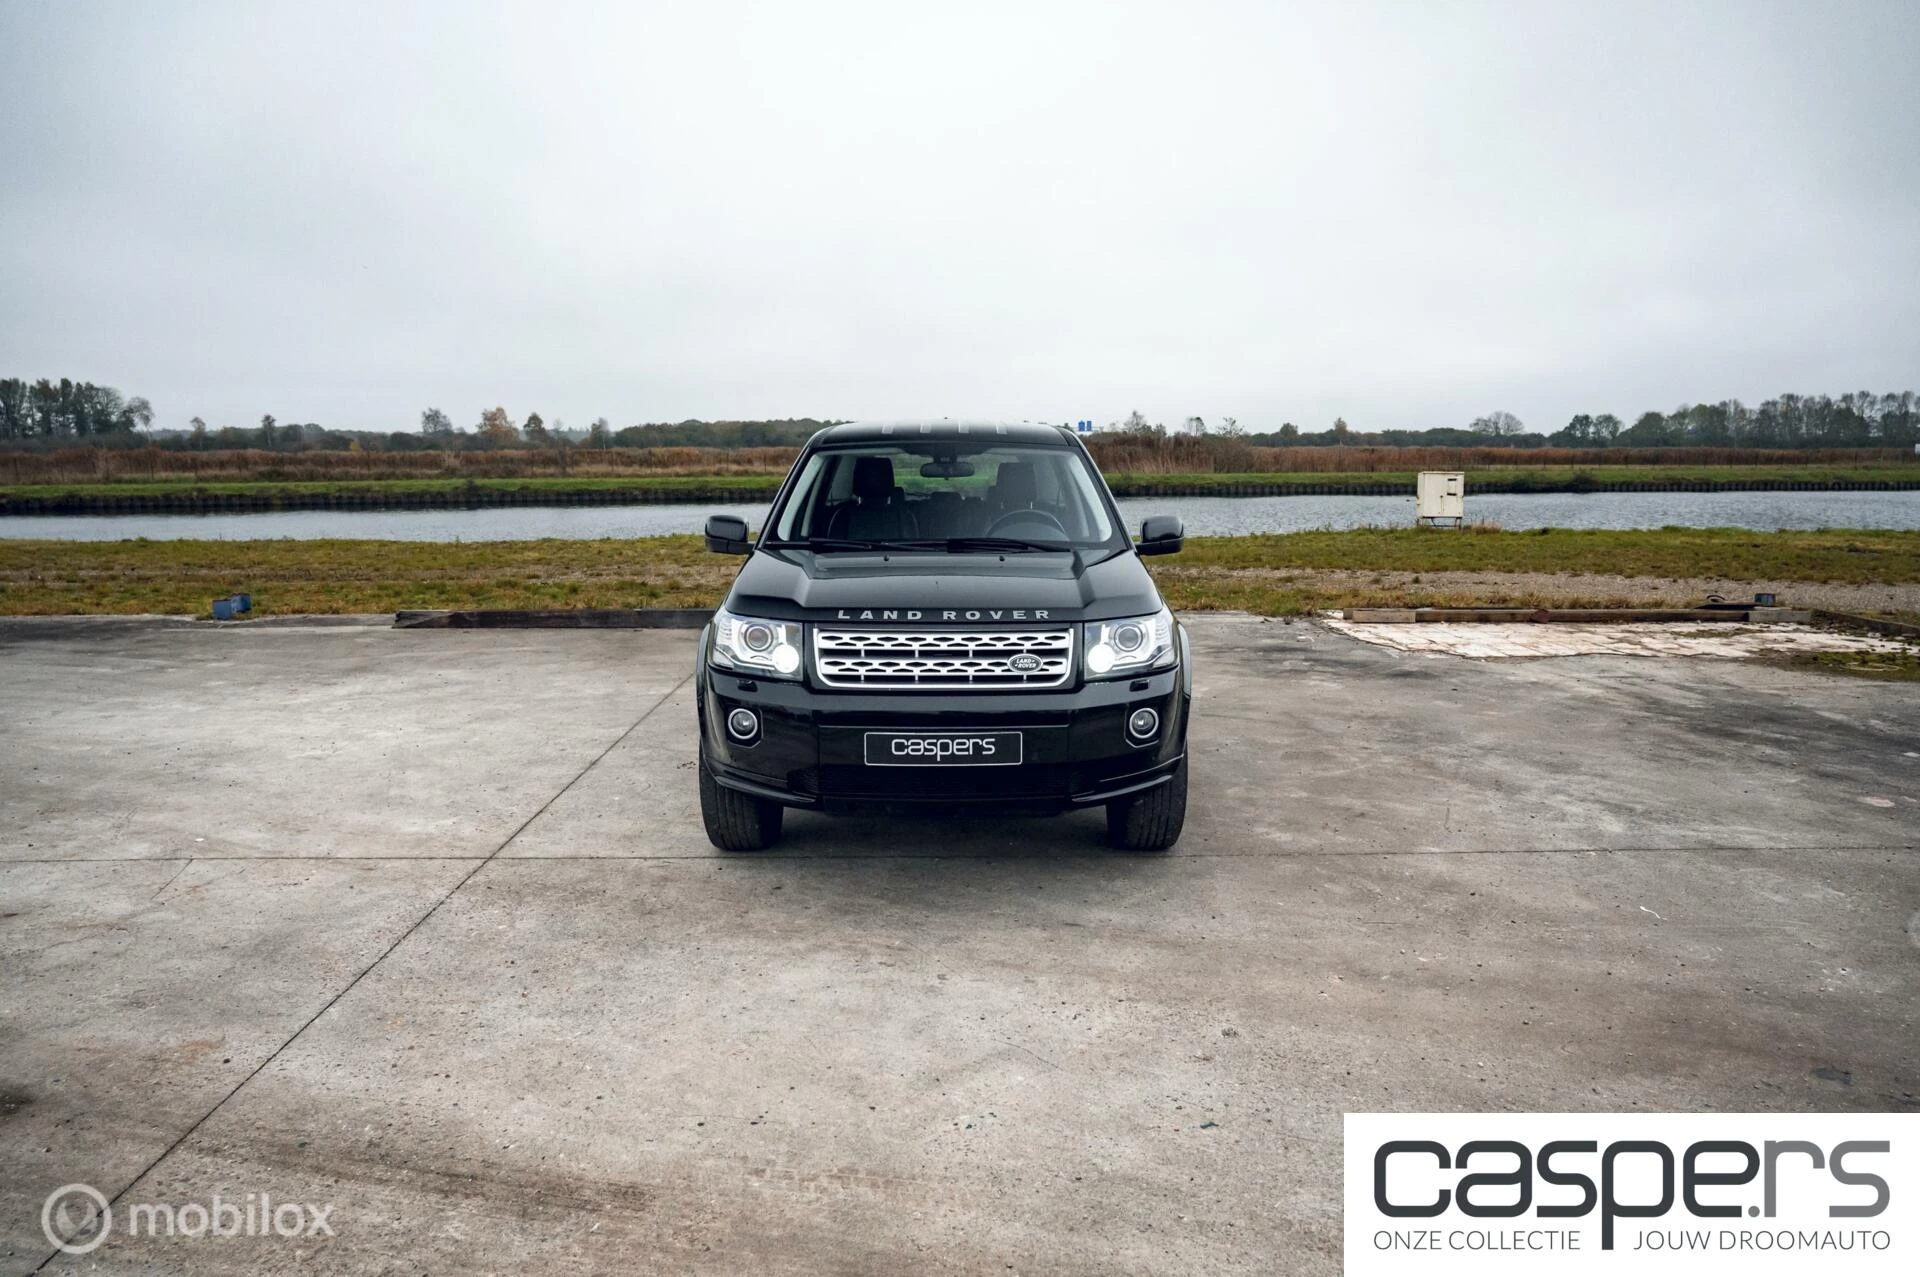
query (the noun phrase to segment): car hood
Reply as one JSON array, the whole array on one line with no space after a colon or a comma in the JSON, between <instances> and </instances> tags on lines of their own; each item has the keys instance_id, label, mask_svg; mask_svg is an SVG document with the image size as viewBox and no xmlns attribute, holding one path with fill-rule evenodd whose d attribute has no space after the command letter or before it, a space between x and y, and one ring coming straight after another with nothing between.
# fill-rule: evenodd
<instances>
[{"instance_id":1,"label":"car hood","mask_svg":"<svg viewBox=\"0 0 1920 1277\"><path fill-rule=\"evenodd\" d=\"M1154 612L1162 605L1155 584L1136 554L1128 550L1098 563L1080 565L1072 553L815 553L786 549L754 551L735 580L725 605L731 611L780 619L917 623L933 625L956 623L1017 624L1024 622L1099 620Z\"/></svg>"}]
</instances>

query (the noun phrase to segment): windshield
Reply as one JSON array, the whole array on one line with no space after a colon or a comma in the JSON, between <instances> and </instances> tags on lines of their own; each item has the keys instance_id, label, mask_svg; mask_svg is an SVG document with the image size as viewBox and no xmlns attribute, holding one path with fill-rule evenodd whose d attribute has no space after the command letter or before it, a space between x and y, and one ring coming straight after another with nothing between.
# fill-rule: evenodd
<instances>
[{"instance_id":1,"label":"windshield","mask_svg":"<svg viewBox=\"0 0 1920 1277\"><path fill-rule=\"evenodd\" d=\"M769 544L855 550L870 544L954 551L1095 549L1117 546L1116 526L1100 481L1081 451L1071 448L947 441L820 449L809 456L770 522Z\"/></svg>"}]
</instances>

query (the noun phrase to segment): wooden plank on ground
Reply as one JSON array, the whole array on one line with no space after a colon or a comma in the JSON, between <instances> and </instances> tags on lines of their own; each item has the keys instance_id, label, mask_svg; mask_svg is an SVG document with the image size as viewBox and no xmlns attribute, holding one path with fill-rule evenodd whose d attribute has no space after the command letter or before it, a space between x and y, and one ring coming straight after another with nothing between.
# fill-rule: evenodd
<instances>
[{"instance_id":1,"label":"wooden plank on ground","mask_svg":"<svg viewBox=\"0 0 1920 1277\"><path fill-rule=\"evenodd\" d=\"M395 613L395 628L584 628L607 629L700 629L711 619L712 609L690 608L676 609L658 608L654 609L565 609L543 610L508 609L404 610Z\"/></svg>"}]
</instances>

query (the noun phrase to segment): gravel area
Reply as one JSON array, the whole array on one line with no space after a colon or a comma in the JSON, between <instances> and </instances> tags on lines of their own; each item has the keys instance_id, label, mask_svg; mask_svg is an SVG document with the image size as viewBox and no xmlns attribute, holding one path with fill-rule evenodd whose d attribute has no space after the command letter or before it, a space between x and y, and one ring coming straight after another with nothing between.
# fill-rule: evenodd
<instances>
[{"instance_id":1,"label":"gravel area","mask_svg":"<svg viewBox=\"0 0 1920 1277\"><path fill-rule=\"evenodd\" d=\"M1373 586L1439 594L1470 593L1486 604L1546 602L1628 606L1678 606L1698 603L1715 593L1730 599L1746 599L1756 592L1774 592L1781 605L1857 612L1878 611L1920 612L1920 584L1856 584L1698 578L1663 578L1545 573L1356 571L1299 569L1272 570L1256 569L1257 574L1279 580L1330 587Z\"/></svg>"},{"instance_id":2,"label":"gravel area","mask_svg":"<svg viewBox=\"0 0 1920 1277\"><path fill-rule=\"evenodd\" d=\"M1779 657L1818 652L1900 652L1907 649L1901 641L1872 635L1841 634L1799 625L1619 623L1490 624L1434 622L1411 624L1373 623L1326 619L1324 625L1356 639L1406 651L1433 652L1479 659L1612 655L1618 656L1747 658Z\"/></svg>"}]
</instances>

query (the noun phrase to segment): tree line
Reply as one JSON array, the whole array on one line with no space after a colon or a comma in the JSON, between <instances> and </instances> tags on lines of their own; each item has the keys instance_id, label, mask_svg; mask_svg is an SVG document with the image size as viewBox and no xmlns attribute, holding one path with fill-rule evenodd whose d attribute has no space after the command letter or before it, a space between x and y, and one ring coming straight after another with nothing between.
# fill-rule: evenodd
<instances>
[{"instance_id":1,"label":"tree line","mask_svg":"<svg viewBox=\"0 0 1920 1277\"><path fill-rule=\"evenodd\" d=\"M1861 391L1838 396L1785 394L1750 408L1737 399L1681 406L1671 412L1646 411L1627 427L1611 414L1578 415L1546 441L1563 446L1815 448L1910 446L1920 442L1920 399L1912 390L1878 395Z\"/></svg>"},{"instance_id":2,"label":"tree line","mask_svg":"<svg viewBox=\"0 0 1920 1277\"><path fill-rule=\"evenodd\" d=\"M149 426L155 414L144 397L125 398L116 388L62 378L57 382L44 378L30 382L19 378L0 379L0 439L103 439L118 435L131 437L136 430Z\"/></svg>"},{"instance_id":3,"label":"tree line","mask_svg":"<svg viewBox=\"0 0 1920 1277\"><path fill-rule=\"evenodd\" d=\"M572 445L593 448L622 447L716 447L720 448L795 447L805 442L814 432L835 422L810 418L748 421L712 421L689 420L676 423L645 423L614 430L606 418L598 418L586 431L567 431L558 420L550 427L536 411L518 426L502 406L485 411L473 430L455 428L449 416L437 408L427 408L421 415L421 436L446 447L484 446L492 448Z\"/></svg>"},{"instance_id":4,"label":"tree line","mask_svg":"<svg viewBox=\"0 0 1920 1277\"><path fill-rule=\"evenodd\" d=\"M257 426L211 428L196 415L185 430L148 431L156 414L146 399L91 382L0 379L0 441L26 445L80 441L197 450L263 449L271 451L342 450L385 451L691 447L730 449L797 446L832 421L811 418L638 424L615 430L604 416L581 431L533 412L518 422L501 406L487 409L472 427L459 427L437 406L422 411L419 431L348 431L262 416ZM1102 433L1143 440L1182 436L1222 438L1257 447L1411 447L1829 449L1920 445L1920 397L1913 391L1879 394L1861 391L1836 396L1784 394L1751 407L1736 399L1641 413L1630 426L1613 413L1579 414L1551 433L1537 432L1506 411L1489 412L1463 427L1361 430L1339 417L1324 431L1303 430L1289 421L1269 430L1249 430L1231 416L1211 424L1194 415L1171 429L1135 411Z\"/></svg>"},{"instance_id":5,"label":"tree line","mask_svg":"<svg viewBox=\"0 0 1920 1277\"><path fill-rule=\"evenodd\" d=\"M1878 394L1862 391L1837 396L1784 394L1752 407L1737 399L1681 405L1670 412L1646 411L1628 425L1613 413L1578 414L1552 433L1531 431L1509 411L1489 412L1463 427L1416 430L1357 431L1340 417L1325 431L1303 431L1290 422L1266 432L1246 432L1230 417L1211 430L1201 418L1189 417L1177 433L1230 436L1256 446L1543 447L1570 448L1688 448L1821 449L1913 446L1920 443L1920 396L1912 391ZM1150 424L1137 412L1110 428L1122 433L1167 436L1164 426Z\"/></svg>"},{"instance_id":6,"label":"tree line","mask_svg":"<svg viewBox=\"0 0 1920 1277\"><path fill-rule=\"evenodd\" d=\"M432 406L420 413L420 431L371 431L329 428L313 422L284 422L264 413L256 426L210 426L200 416L191 417L185 429L150 430L155 414L147 399L92 382L0 379L0 443L61 445L82 442L115 446L147 446L196 451L255 449L271 451L457 451L511 449L694 446L741 448L798 445L819 429L834 422L809 418L783 420L647 423L615 430L604 416L583 430L569 430L559 419L549 423L536 411L517 423L503 406L486 410L472 427L457 427L446 412Z\"/></svg>"}]
</instances>

